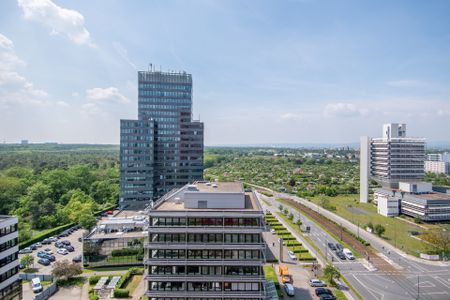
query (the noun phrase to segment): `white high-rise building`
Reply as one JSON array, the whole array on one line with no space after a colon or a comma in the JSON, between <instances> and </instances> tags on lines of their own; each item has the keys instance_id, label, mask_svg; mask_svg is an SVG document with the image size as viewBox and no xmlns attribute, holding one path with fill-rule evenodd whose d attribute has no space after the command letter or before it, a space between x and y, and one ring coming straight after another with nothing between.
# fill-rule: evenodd
<instances>
[{"instance_id":1,"label":"white high-rise building","mask_svg":"<svg viewBox=\"0 0 450 300\"><path fill-rule=\"evenodd\" d=\"M425 138L417 138L407 137L406 132L406 124L393 123L383 124L383 132L381 138L361 137L360 160L360 201L365 203L368 202L368 182L370 178L374 179L384 187L389 188L398 188L398 182L414 182L423 180L424 176L425 146Z\"/></svg>"}]
</instances>

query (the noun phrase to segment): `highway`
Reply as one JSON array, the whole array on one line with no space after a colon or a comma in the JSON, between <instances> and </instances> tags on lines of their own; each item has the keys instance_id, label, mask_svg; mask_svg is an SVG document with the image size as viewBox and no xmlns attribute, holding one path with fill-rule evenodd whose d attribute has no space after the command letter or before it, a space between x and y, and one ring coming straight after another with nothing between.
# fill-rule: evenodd
<instances>
[{"instance_id":1,"label":"highway","mask_svg":"<svg viewBox=\"0 0 450 300\"><path fill-rule=\"evenodd\" d=\"M295 219L300 218L304 225L308 225L312 228L309 234L312 241L320 248L322 253L327 256L328 261L334 260L333 264L339 269L341 273L365 299L384 300L401 300L412 299L437 300L450 299L450 267L449 263L424 262L405 254L361 229L359 229L359 233L364 239L368 240L375 249L379 251L379 256L392 266L394 271L385 272L376 269L364 259L358 259L354 261L341 261L327 246L328 242L339 243L325 231L313 222L293 209L284 205L288 210L294 214ZM315 210L352 231L358 231L357 227L346 220L303 199L283 193L274 193L274 197L268 197L258 194L263 199L272 204L271 211L277 211L280 203L274 199L278 198L290 198Z\"/></svg>"}]
</instances>

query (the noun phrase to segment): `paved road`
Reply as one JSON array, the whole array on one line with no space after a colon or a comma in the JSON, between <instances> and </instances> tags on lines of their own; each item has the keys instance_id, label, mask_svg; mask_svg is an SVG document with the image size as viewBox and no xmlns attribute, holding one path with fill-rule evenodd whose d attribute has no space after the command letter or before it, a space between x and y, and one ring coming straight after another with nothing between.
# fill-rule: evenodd
<instances>
[{"instance_id":1,"label":"paved road","mask_svg":"<svg viewBox=\"0 0 450 300\"><path fill-rule=\"evenodd\" d=\"M334 264L351 284L356 288L365 299L384 300L390 300L416 299L419 293L421 299L437 300L444 299L450 299L450 267L425 263L419 261L401 253L397 253L394 248L385 245L373 239L366 238L370 241L374 248L381 252L381 256L385 257L387 262L394 266L396 271L388 272L382 272L365 266L366 262L361 259L353 262L347 261L340 261L327 247L327 242L329 241L334 243L338 242L325 232L313 222L301 215L295 209L289 209L294 215L296 219L300 218L303 223L311 226L311 230L310 237L313 241L329 259L334 257ZM273 207L277 208L279 204L275 199L277 197L289 197L299 201L299 198L284 194L275 194L274 197L268 197L261 195L262 198L272 203ZM335 218L333 220L346 226L348 221ZM312 203L302 199L301 203L306 205ZM328 212L320 208L319 212L324 214ZM319 208L308 206L316 210Z\"/></svg>"}]
</instances>

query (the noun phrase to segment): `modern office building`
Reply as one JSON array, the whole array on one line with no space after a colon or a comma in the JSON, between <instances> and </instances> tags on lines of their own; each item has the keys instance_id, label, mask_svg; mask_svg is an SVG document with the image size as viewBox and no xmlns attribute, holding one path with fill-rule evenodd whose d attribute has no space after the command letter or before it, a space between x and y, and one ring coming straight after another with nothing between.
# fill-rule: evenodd
<instances>
[{"instance_id":1,"label":"modern office building","mask_svg":"<svg viewBox=\"0 0 450 300\"><path fill-rule=\"evenodd\" d=\"M264 213L254 193L244 191L242 183L234 182L194 182L168 194L155 203L149 210L149 241L146 247L146 257L145 261L147 286L145 295L152 300L166 300L223 299L265 299L265 281L263 267L265 260L265 246L262 236L264 225Z\"/></svg>"},{"instance_id":2,"label":"modern office building","mask_svg":"<svg viewBox=\"0 0 450 300\"><path fill-rule=\"evenodd\" d=\"M440 174L450 174L450 153L444 152L446 153L432 154L427 154L427 161L425 161L425 172L430 172Z\"/></svg>"},{"instance_id":3,"label":"modern office building","mask_svg":"<svg viewBox=\"0 0 450 300\"><path fill-rule=\"evenodd\" d=\"M399 190L375 189L374 194L378 207L378 213L387 216L395 216L401 214L407 215L427 222L438 221L446 221L450 220L450 194L433 191L431 183L423 182L412 183L410 182L399 182Z\"/></svg>"},{"instance_id":4,"label":"modern office building","mask_svg":"<svg viewBox=\"0 0 450 300\"><path fill-rule=\"evenodd\" d=\"M144 243L148 236L148 216L143 212L134 212L129 210L125 210L120 212L117 216L105 217L98 221L97 225L88 235L83 238L83 262L84 266L95 267L120 266L143 266Z\"/></svg>"},{"instance_id":5,"label":"modern office building","mask_svg":"<svg viewBox=\"0 0 450 300\"><path fill-rule=\"evenodd\" d=\"M202 179L203 173L203 142L204 128L203 123L192 119L192 75L184 72L164 72L151 70L138 72L138 120L121 120L120 151L120 197L119 204L126 208L137 209L145 207L149 202L163 196L171 190Z\"/></svg>"},{"instance_id":6,"label":"modern office building","mask_svg":"<svg viewBox=\"0 0 450 300\"><path fill-rule=\"evenodd\" d=\"M413 182L422 180L424 176L425 146L425 138L417 138L407 137L406 132L406 124L391 123L383 125L383 134L381 138L376 138L362 137L360 151L360 201L365 203L368 202L368 182L371 177L378 182L384 187L388 188L398 188L399 181L406 182Z\"/></svg>"},{"instance_id":7,"label":"modern office building","mask_svg":"<svg viewBox=\"0 0 450 300\"><path fill-rule=\"evenodd\" d=\"M0 215L0 299L5 300L15 300L22 299L22 287L21 280L19 279L18 238L18 219L15 217Z\"/></svg>"}]
</instances>

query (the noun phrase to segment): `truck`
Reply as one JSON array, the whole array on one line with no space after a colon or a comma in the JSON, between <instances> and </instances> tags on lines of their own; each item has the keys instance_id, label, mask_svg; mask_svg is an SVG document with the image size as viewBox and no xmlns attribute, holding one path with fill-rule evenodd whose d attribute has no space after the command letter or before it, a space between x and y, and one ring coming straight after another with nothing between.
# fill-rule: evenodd
<instances>
[{"instance_id":1,"label":"truck","mask_svg":"<svg viewBox=\"0 0 450 300\"><path fill-rule=\"evenodd\" d=\"M288 283L293 283L293 279L291 274L290 276L288 269L288 266L284 265L280 265L278 270L281 278L281 280L283 284Z\"/></svg>"}]
</instances>

